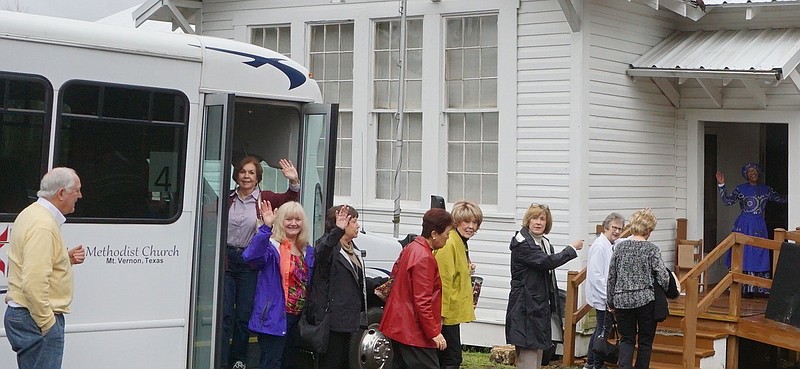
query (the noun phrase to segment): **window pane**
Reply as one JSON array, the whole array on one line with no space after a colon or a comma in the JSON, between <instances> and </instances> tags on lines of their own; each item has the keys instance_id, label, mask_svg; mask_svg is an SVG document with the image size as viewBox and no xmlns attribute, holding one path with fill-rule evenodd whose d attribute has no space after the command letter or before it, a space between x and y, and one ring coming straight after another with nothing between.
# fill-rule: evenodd
<instances>
[{"instance_id":1,"label":"window pane","mask_svg":"<svg viewBox=\"0 0 800 369\"><path fill-rule=\"evenodd\" d=\"M406 105L406 109L410 109L417 110L421 109L422 83L423 82L418 80L416 81L407 81L406 86L406 99L405 103Z\"/></svg>"},{"instance_id":2,"label":"window pane","mask_svg":"<svg viewBox=\"0 0 800 369\"><path fill-rule=\"evenodd\" d=\"M325 80L335 80L339 79L339 55L335 53L330 54L325 54Z\"/></svg>"},{"instance_id":3,"label":"window pane","mask_svg":"<svg viewBox=\"0 0 800 369\"><path fill-rule=\"evenodd\" d=\"M464 46L467 47L480 46L480 17L468 17L464 19Z\"/></svg>"},{"instance_id":4,"label":"window pane","mask_svg":"<svg viewBox=\"0 0 800 369\"><path fill-rule=\"evenodd\" d=\"M263 41L264 33L264 29L262 28L256 28L252 30L252 32L251 43L257 45L263 45L264 39Z\"/></svg>"},{"instance_id":5,"label":"window pane","mask_svg":"<svg viewBox=\"0 0 800 369\"><path fill-rule=\"evenodd\" d=\"M469 199L481 199L481 176L477 174L466 174L464 177L464 198Z\"/></svg>"},{"instance_id":6,"label":"window pane","mask_svg":"<svg viewBox=\"0 0 800 369\"><path fill-rule=\"evenodd\" d=\"M17 213L36 200L41 176L44 170L43 165L44 158L49 154L44 143L50 129L49 116L52 109L50 97L53 93L43 78L34 78L0 75L0 174L0 207L0 213ZM7 108L27 110L10 112ZM84 105L93 105L88 102Z\"/></svg>"},{"instance_id":7,"label":"window pane","mask_svg":"<svg viewBox=\"0 0 800 369\"><path fill-rule=\"evenodd\" d=\"M464 154L465 172L481 172L481 145L474 143L465 143L464 146Z\"/></svg>"},{"instance_id":8,"label":"window pane","mask_svg":"<svg viewBox=\"0 0 800 369\"><path fill-rule=\"evenodd\" d=\"M405 187L405 192L403 198L406 200L419 200L421 197L421 172L408 172L408 183Z\"/></svg>"},{"instance_id":9,"label":"window pane","mask_svg":"<svg viewBox=\"0 0 800 369\"><path fill-rule=\"evenodd\" d=\"M63 112L68 113L84 115L90 115L95 116L99 114L99 98L100 86L74 85L69 89L62 91L62 96Z\"/></svg>"},{"instance_id":10,"label":"window pane","mask_svg":"<svg viewBox=\"0 0 800 369\"><path fill-rule=\"evenodd\" d=\"M377 50L388 50L390 46L389 37L390 37L389 30L389 22L376 22L375 48Z\"/></svg>"},{"instance_id":11,"label":"window pane","mask_svg":"<svg viewBox=\"0 0 800 369\"><path fill-rule=\"evenodd\" d=\"M447 36L446 39L446 48L459 48L463 46L463 37L462 22L461 18L452 18L447 20L446 29Z\"/></svg>"},{"instance_id":12,"label":"window pane","mask_svg":"<svg viewBox=\"0 0 800 369\"><path fill-rule=\"evenodd\" d=\"M488 141L498 141L498 113L483 113L483 126L482 124L483 131L483 140Z\"/></svg>"},{"instance_id":13,"label":"window pane","mask_svg":"<svg viewBox=\"0 0 800 369\"><path fill-rule=\"evenodd\" d=\"M464 144L449 143L448 146L448 171L459 172L464 172L464 167L463 163L464 155L463 150Z\"/></svg>"},{"instance_id":14,"label":"window pane","mask_svg":"<svg viewBox=\"0 0 800 369\"><path fill-rule=\"evenodd\" d=\"M106 117L135 119L140 120L149 120L148 115L150 111L150 92L148 91L125 88L106 87L105 91L102 115Z\"/></svg>"},{"instance_id":15,"label":"window pane","mask_svg":"<svg viewBox=\"0 0 800 369\"><path fill-rule=\"evenodd\" d=\"M480 141L482 132L481 125L481 114L466 114L465 118L465 135L466 141Z\"/></svg>"},{"instance_id":16,"label":"window pane","mask_svg":"<svg viewBox=\"0 0 800 369\"><path fill-rule=\"evenodd\" d=\"M481 28L481 46L496 46L498 42L497 19L497 15L489 16L482 17Z\"/></svg>"},{"instance_id":17,"label":"window pane","mask_svg":"<svg viewBox=\"0 0 800 369\"><path fill-rule=\"evenodd\" d=\"M338 88L338 83L334 82L326 82L324 85L323 95L325 101L337 102L339 101Z\"/></svg>"},{"instance_id":18,"label":"window pane","mask_svg":"<svg viewBox=\"0 0 800 369\"><path fill-rule=\"evenodd\" d=\"M391 196L391 191L393 184L391 175L393 173L386 171L380 171L376 173L376 197L380 199L389 199Z\"/></svg>"},{"instance_id":19,"label":"window pane","mask_svg":"<svg viewBox=\"0 0 800 369\"><path fill-rule=\"evenodd\" d=\"M291 44L290 27L279 27L279 41L278 52L279 52L285 55L290 55L291 49Z\"/></svg>"},{"instance_id":20,"label":"window pane","mask_svg":"<svg viewBox=\"0 0 800 369\"><path fill-rule=\"evenodd\" d=\"M354 27L352 23L341 24L341 51L352 51L354 43Z\"/></svg>"},{"instance_id":21,"label":"window pane","mask_svg":"<svg viewBox=\"0 0 800 369\"><path fill-rule=\"evenodd\" d=\"M74 216L96 218L122 218L171 219L179 213L183 189L183 176L180 168L185 168L183 148L186 143L188 114L184 113L188 102L186 97L179 93L113 86L100 88L101 94L94 97L105 102L107 115L126 118L124 122L109 120L100 115L77 117L62 114L55 160L58 166L73 167L82 177L83 198L76 206ZM88 83L67 84L63 89L65 97L83 89ZM147 117L159 115L170 125L149 122ZM163 107L164 114L156 114L153 107ZM122 104L123 97L128 99L128 104Z\"/></svg>"},{"instance_id":22,"label":"window pane","mask_svg":"<svg viewBox=\"0 0 800 369\"><path fill-rule=\"evenodd\" d=\"M339 101L341 109L348 109L352 108L352 104L353 86L352 82L340 82L339 85Z\"/></svg>"},{"instance_id":23,"label":"window pane","mask_svg":"<svg viewBox=\"0 0 800 369\"><path fill-rule=\"evenodd\" d=\"M325 26L318 25L316 26L312 26L311 29L310 52L320 52L324 50L324 38Z\"/></svg>"},{"instance_id":24,"label":"window pane","mask_svg":"<svg viewBox=\"0 0 800 369\"><path fill-rule=\"evenodd\" d=\"M446 64L445 66L446 70L446 80L459 80L463 78L463 50L459 49L453 50L446 50Z\"/></svg>"},{"instance_id":25,"label":"window pane","mask_svg":"<svg viewBox=\"0 0 800 369\"><path fill-rule=\"evenodd\" d=\"M408 50L406 54L407 54L407 61L406 59L407 67L407 71L406 78L411 79L418 79L422 77L422 50Z\"/></svg>"},{"instance_id":26,"label":"window pane","mask_svg":"<svg viewBox=\"0 0 800 369\"><path fill-rule=\"evenodd\" d=\"M482 146L482 152L481 157L482 167L481 171L484 173L497 173L498 169L498 145L495 143L483 143Z\"/></svg>"},{"instance_id":27,"label":"window pane","mask_svg":"<svg viewBox=\"0 0 800 369\"><path fill-rule=\"evenodd\" d=\"M340 51L339 40L339 24L334 25L327 25L326 28L325 47L325 51Z\"/></svg>"},{"instance_id":28,"label":"window pane","mask_svg":"<svg viewBox=\"0 0 800 369\"><path fill-rule=\"evenodd\" d=\"M465 138L464 130L465 128L464 124L465 116L464 114L448 114L448 141L463 141Z\"/></svg>"},{"instance_id":29,"label":"window pane","mask_svg":"<svg viewBox=\"0 0 800 369\"><path fill-rule=\"evenodd\" d=\"M391 61L391 57L390 52L386 51L381 52L375 52L375 79L386 79L390 78L390 70L392 66Z\"/></svg>"},{"instance_id":30,"label":"window pane","mask_svg":"<svg viewBox=\"0 0 800 369\"><path fill-rule=\"evenodd\" d=\"M463 82L459 80L455 81L447 81L448 92L447 97L449 103L448 106L452 108L462 108L464 105L462 94L462 88Z\"/></svg>"},{"instance_id":31,"label":"window pane","mask_svg":"<svg viewBox=\"0 0 800 369\"><path fill-rule=\"evenodd\" d=\"M480 75L482 77L497 77L497 47L492 47L490 48L485 48L481 49L481 53L480 57L481 62Z\"/></svg>"},{"instance_id":32,"label":"window pane","mask_svg":"<svg viewBox=\"0 0 800 369\"><path fill-rule=\"evenodd\" d=\"M378 155L377 153L376 167L379 169L392 169L393 167L392 163L393 163L391 155L392 155L393 144L390 140L385 142L378 142L377 147Z\"/></svg>"},{"instance_id":33,"label":"window pane","mask_svg":"<svg viewBox=\"0 0 800 369\"><path fill-rule=\"evenodd\" d=\"M464 193L464 178L463 174L457 173L448 173L448 199L456 199L465 198Z\"/></svg>"},{"instance_id":34,"label":"window pane","mask_svg":"<svg viewBox=\"0 0 800 369\"><path fill-rule=\"evenodd\" d=\"M422 170L422 143L420 142L411 141L411 142L404 143L403 151L407 159L407 168L415 170Z\"/></svg>"},{"instance_id":35,"label":"window pane","mask_svg":"<svg viewBox=\"0 0 800 369\"><path fill-rule=\"evenodd\" d=\"M400 38L399 21L391 21L390 24L390 30L391 40L390 38L391 43L390 45L391 49L395 50L399 50L399 40Z\"/></svg>"},{"instance_id":36,"label":"window pane","mask_svg":"<svg viewBox=\"0 0 800 369\"><path fill-rule=\"evenodd\" d=\"M406 44L407 48L422 48L422 34L423 24L422 20L418 19L412 20L407 20L407 37Z\"/></svg>"},{"instance_id":37,"label":"window pane","mask_svg":"<svg viewBox=\"0 0 800 369\"><path fill-rule=\"evenodd\" d=\"M340 71L340 78L344 80L353 80L353 52L345 52L340 54L340 64L341 62Z\"/></svg>"},{"instance_id":38,"label":"window pane","mask_svg":"<svg viewBox=\"0 0 800 369\"><path fill-rule=\"evenodd\" d=\"M482 181L481 202L488 204L497 204L498 200L498 175L482 175Z\"/></svg>"},{"instance_id":39,"label":"window pane","mask_svg":"<svg viewBox=\"0 0 800 369\"><path fill-rule=\"evenodd\" d=\"M324 66L324 54L312 54L310 57L310 69L314 77L317 81L321 81L325 79Z\"/></svg>"},{"instance_id":40,"label":"window pane","mask_svg":"<svg viewBox=\"0 0 800 369\"><path fill-rule=\"evenodd\" d=\"M389 82L381 81L376 81L374 84L374 102L375 108L381 108L385 109L390 107L389 96Z\"/></svg>"},{"instance_id":41,"label":"window pane","mask_svg":"<svg viewBox=\"0 0 800 369\"><path fill-rule=\"evenodd\" d=\"M277 37L278 37L277 29L273 27L264 28L264 44L263 46L272 50L279 52L278 47L278 41Z\"/></svg>"},{"instance_id":42,"label":"window pane","mask_svg":"<svg viewBox=\"0 0 800 369\"><path fill-rule=\"evenodd\" d=\"M480 55L480 49L466 49L463 51L464 55L464 63L463 72L464 78L476 78L480 76L480 69L481 71L480 62L481 64Z\"/></svg>"},{"instance_id":43,"label":"window pane","mask_svg":"<svg viewBox=\"0 0 800 369\"><path fill-rule=\"evenodd\" d=\"M496 79L485 79L481 81L481 107L497 107L497 84Z\"/></svg>"},{"instance_id":44,"label":"window pane","mask_svg":"<svg viewBox=\"0 0 800 369\"><path fill-rule=\"evenodd\" d=\"M468 108L475 108L479 107L480 84L480 80L464 80L464 90L463 92L464 96L463 107Z\"/></svg>"}]
</instances>

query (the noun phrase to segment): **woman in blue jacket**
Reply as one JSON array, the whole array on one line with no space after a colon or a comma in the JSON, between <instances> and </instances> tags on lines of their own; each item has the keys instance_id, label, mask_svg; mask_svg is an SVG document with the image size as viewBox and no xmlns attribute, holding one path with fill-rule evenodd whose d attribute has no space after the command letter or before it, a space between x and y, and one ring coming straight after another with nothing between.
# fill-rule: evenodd
<instances>
[{"instance_id":1,"label":"woman in blue jacket","mask_svg":"<svg viewBox=\"0 0 800 369\"><path fill-rule=\"evenodd\" d=\"M296 352L292 337L296 335L297 322L305 306L309 283L314 265L314 251L308 240L308 229L303 208L298 202L287 202L274 212L268 200L260 204L261 217L264 222L242 255L244 259L259 271L253 309L248 328L257 334L259 346L261 350L260 369L274 369L290 367L292 359Z\"/></svg>"}]
</instances>

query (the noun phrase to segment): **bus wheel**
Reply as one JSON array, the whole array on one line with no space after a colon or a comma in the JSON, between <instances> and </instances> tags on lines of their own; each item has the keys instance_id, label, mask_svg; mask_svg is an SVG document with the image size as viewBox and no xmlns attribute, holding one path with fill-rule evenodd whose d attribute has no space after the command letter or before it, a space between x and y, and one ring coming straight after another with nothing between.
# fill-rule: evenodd
<instances>
[{"instance_id":1,"label":"bus wheel","mask_svg":"<svg viewBox=\"0 0 800 369\"><path fill-rule=\"evenodd\" d=\"M366 329L355 332L352 336L350 347L350 368L359 369L392 369L393 352L391 340L383 335L378 329L383 312L382 308L374 307L367 310L367 322L368 326Z\"/></svg>"}]
</instances>

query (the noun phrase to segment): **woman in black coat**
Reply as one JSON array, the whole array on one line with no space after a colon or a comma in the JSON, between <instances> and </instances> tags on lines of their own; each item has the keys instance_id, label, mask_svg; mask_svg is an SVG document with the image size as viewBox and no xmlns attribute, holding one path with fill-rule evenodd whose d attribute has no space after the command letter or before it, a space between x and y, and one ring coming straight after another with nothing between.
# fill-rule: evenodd
<instances>
[{"instance_id":1,"label":"woman in black coat","mask_svg":"<svg viewBox=\"0 0 800 369\"><path fill-rule=\"evenodd\" d=\"M314 321L320 321L327 306L329 310L330 333L326 351L320 355L318 369L347 369L350 340L353 333L358 331L361 325L361 316L366 307L366 293L364 269L364 263L353 241L359 234L358 211L346 205L339 205L328 210L326 216L326 232L315 244L315 270L312 277L312 285L308 300L307 313L311 315Z\"/></svg>"},{"instance_id":2,"label":"woman in black coat","mask_svg":"<svg viewBox=\"0 0 800 369\"><path fill-rule=\"evenodd\" d=\"M543 352L551 347L551 315L557 312L558 296L554 270L577 256L577 251L583 248L583 240L577 240L557 254L545 236L552 229L552 217L549 209L546 205L532 204L524 216L521 230L516 233L510 244L511 254L511 289L509 295L506 319L506 342L516 346L516 368L540 369Z\"/></svg>"}]
</instances>

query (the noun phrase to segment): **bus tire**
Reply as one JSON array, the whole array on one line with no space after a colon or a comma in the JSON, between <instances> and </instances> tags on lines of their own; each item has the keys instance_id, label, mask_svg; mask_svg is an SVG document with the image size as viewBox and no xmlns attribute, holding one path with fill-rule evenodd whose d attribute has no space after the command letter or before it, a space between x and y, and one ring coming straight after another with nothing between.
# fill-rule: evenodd
<instances>
[{"instance_id":1,"label":"bus tire","mask_svg":"<svg viewBox=\"0 0 800 369\"><path fill-rule=\"evenodd\" d=\"M383 309L379 307L372 307L367 310L366 314L367 328L358 330L352 334L350 345L350 356L349 360L351 369L392 369L393 351L391 344L391 340L384 336L378 329L383 313Z\"/></svg>"}]
</instances>

